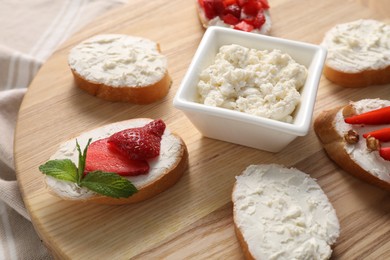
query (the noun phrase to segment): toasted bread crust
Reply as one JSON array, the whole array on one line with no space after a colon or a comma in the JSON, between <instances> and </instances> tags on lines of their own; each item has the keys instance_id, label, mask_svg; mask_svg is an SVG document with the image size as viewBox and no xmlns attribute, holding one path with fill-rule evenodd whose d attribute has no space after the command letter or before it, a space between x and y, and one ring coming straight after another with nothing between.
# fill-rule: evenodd
<instances>
[{"instance_id":1,"label":"toasted bread crust","mask_svg":"<svg viewBox=\"0 0 390 260\"><path fill-rule=\"evenodd\" d=\"M117 101L128 102L138 104L149 104L159 100L166 96L168 94L170 87L172 83L172 80L167 70L164 76L161 80L151 85L139 87L135 86L130 86L114 87L99 83L86 80L73 69L71 69L76 85L90 94L105 100L110 101Z\"/></svg>"},{"instance_id":2,"label":"toasted bread crust","mask_svg":"<svg viewBox=\"0 0 390 260\"><path fill-rule=\"evenodd\" d=\"M339 135L335 128L334 123L335 117L338 112L345 107L337 107L331 110L324 111L317 116L314 121L314 128L315 132L328 156L345 171L350 174L363 181L370 183L386 190L390 192L390 183L382 180L371 174L365 170L355 161L348 154L345 149L346 142L343 137Z\"/></svg>"},{"instance_id":3,"label":"toasted bread crust","mask_svg":"<svg viewBox=\"0 0 390 260\"><path fill-rule=\"evenodd\" d=\"M334 68L326 64L325 64L323 73L327 79L333 82L338 85L345 87L352 88L359 88L366 87L372 85L379 85L386 84L390 83L390 66L383 69L375 70L367 70L356 73L350 73L341 71Z\"/></svg>"}]
</instances>

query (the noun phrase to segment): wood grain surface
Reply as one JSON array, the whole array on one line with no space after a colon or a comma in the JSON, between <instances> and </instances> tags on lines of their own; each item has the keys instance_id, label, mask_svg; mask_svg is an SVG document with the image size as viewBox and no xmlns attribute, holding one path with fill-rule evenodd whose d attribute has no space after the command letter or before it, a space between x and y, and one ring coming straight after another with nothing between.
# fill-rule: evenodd
<instances>
[{"instance_id":1,"label":"wood grain surface","mask_svg":"<svg viewBox=\"0 0 390 260\"><path fill-rule=\"evenodd\" d=\"M128 5L97 19L62 45L43 66L30 86L21 106L15 137L15 163L18 181L25 203L30 213L35 229L57 259L242 259L242 254L233 230L232 217L231 190L236 176L250 164L277 163L296 167L317 179L337 211L341 226L341 233L331 259L390 259L390 196L386 192L352 177L328 159L312 129L307 136L296 139L284 150L275 154L202 137L185 116L172 106L172 100L202 37L204 30L199 23L195 9L195 0L151 1L131 0ZM85 204L60 200L47 192L38 166L46 161L57 148L60 143L85 131L108 123L138 117L162 118L171 130L181 135L188 147L190 167L184 176L173 188L150 200L134 205L112 206ZM121 33L145 37L160 43L162 51L168 58L173 84L167 97L161 101L145 106L107 102L89 95L74 86L73 79L67 64L67 55L70 48L85 39L99 33ZM386 0L349 1L329 0L324 1L306 0L270 0L273 25L271 35L317 44L321 42L325 32L336 24L363 18L374 18L390 23L390 2ZM390 85L374 86L361 89L347 89L334 85L322 77L315 107L314 117L322 110L345 104L350 100L358 100L364 98L377 98L390 99Z\"/></svg>"}]
</instances>

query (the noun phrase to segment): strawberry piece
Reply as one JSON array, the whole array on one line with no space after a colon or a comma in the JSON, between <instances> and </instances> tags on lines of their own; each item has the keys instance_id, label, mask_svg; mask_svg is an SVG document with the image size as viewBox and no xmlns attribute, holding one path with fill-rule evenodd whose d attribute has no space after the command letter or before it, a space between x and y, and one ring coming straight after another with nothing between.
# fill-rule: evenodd
<instances>
[{"instance_id":1,"label":"strawberry piece","mask_svg":"<svg viewBox=\"0 0 390 260\"><path fill-rule=\"evenodd\" d=\"M132 160L122 154L117 152L111 148L107 138L95 141L88 146L85 168L85 172L86 174L90 172L100 170L100 171L116 173L123 176L131 176L143 174L147 173L149 170L149 166L146 161Z\"/></svg>"},{"instance_id":2,"label":"strawberry piece","mask_svg":"<svg viewBox=\"0 0 390 260\"><path fill-rule=\"evenodd\" d=\"M233 25L237 24L239 21L239 19L233 15L229 13L227 14L224 16L223 16L222 20L223 18L224 23L228 24Z\"/></svg>"},{"instance_id":3,"label":"strawberry piece","mask_svg":"<svg viewBox=\"0 0 390 260\"><path fill-rule=\"evenodd\" d=\"M367 133L363 134L363 137L366 138L370 136L371 136L379 140L380 141L385 142L389 142L390 140L390 128L385 128L377 130Z\"/></svg>"},{"instance_id":4,"label":"strawberry piece","mask_svg":"<svg viewBox=\"0 0 390 260\"><path fill-rule=\"evenodd\" d=\"M256 16L253 22L253 26L258 29L260 29L265 22L266 20L264 13L261 11L259 11Z\"/></svg>"},{"instance_id":5,"label":"strawberry piece","mask_svg":"<svg viewBox=\"0 0 390 260\"><path fill-rule=\"evenodd\" d=\"M238 5L234 4L232 5L227 6L224 12L225 15L230 14L234 16L239 19L240 19L241 13L241 9Z\"/></svg>"},{"instance_id":6,"label":"strawberry piece","mask_svg":"<svg viewBox=\"0 0 390 260\"><path fill-rule=\"evenodd\" d=\"M151 122L143 127L126 129L117 133L116 133L109 137L108 142L113 145L116 149L124 154L130 158L136 160L144 160L154 158L160 154L160 148L161 138L165 130L165 123L161 120L156 120Z\"/></svg>"},{"instance_id":7,"label":"strawberry piece","mask_svg":"<svg viewBox=\"0 0 390 260\"><path fill-rule=\"evenodd\" d=\"M259 2L260 2L263 9L269 9L270 8L269 4L267 0L259 0Z\"/></svg>"},{"instance_id":8,"label":"strawberry piece","mask_svg":"<svg viewBox=\"0 0 390 260\"><path fill-rule=\"evenodd\" d=\"M256 16L261 7L260 3L258 1L254 0L249 0L248 2L243 5L242 9L244 13L250 16Z\"/></svg>"},{"instance_id":9,"label":"strawberry piece","mask_svg":"<svg viewBox=\"0 0 390 260\"><path fill-rule=\"evenodd\" d=\"M217 16L214 10L214 0L204 0L203 3L204 4L200 6L202 6L205 13L206 18L210 20Z\"/></svg>"},{"instance_id":10,"label":"strawberry piece","mask_svg":"<svg viewBox=\"0 0 390 260\"><path fill-rule=\"evenodd\" d=\"M390 122L390 106L386 107L385 107L357 115L345 118L344 121L349 124L363 124L372 125L389 124Z\"/></svg>"},{"instance_id":11,"label":"strawberry piece","mask_svg":"<svg viewBox=\"0 0 390 260\"><path fill-rule=\"evenodd\" d=\"M382 158L388 161L390 161L390 147L382 147L384 148L380 148L379 153Z\"/></svg>"},{"instance_id":12,"label":"strawberry piece","mask_svg":"<svg viewBox=\"0 0 390 260\"><path fill-rule=\"evenodd\" d=\"M235 4L237 4L237 0L223 0L223 3L225 7Z\"/></svg>"},{"instance_id":13,"label":"strawberry piece","mask_svg":"<svg viewBox=\"0 0 390 260\"><path fill-rule=\"evenodd\" d=\"M238 0L237 2L240 7L242 7L250 0Z\"/></svg>"},{"instance_id":14,"label":"strawberry piece","mask_svg":"<svg viewBox=\"0 0 390 260\"><path fill-rule=\"evenodd\" d=\"M223 0L214 0L214 4L213 5L214 11L216 15L217 16L221 15L221 13L222 15L225 9L225 6L223 2Z\"/></svg>"},{"instance_id":15,"label":"strawberry piece","mask_svg":"<svg viewBox=\"0 0 390 260\"><path fill-rule=\"evenodd\" d=\"M243 30L241 31L251 32L254 28L254 26L245 21L242 21L240 22L234 26L234 29Z\"/></svg>"}]
</instances>

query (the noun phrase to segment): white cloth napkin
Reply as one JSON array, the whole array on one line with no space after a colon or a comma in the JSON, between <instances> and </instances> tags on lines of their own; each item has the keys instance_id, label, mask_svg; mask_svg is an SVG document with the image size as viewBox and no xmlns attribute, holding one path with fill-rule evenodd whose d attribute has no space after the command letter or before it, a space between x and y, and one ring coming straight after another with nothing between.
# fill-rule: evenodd
<instances>
[{"instance_id":1,"label":"white cloth napkin","mask_svg":"<svg viewBox=\"0 0 390 260\"><path fill-rule=\"evenodd\" d=\"M0 56L0 260L27 259L52 259L51 254L45 247L32 226L29 215L24 206L18 187L14 170L13 149L14 130L19 108L28 86L40 67L59 45L69 38L73 32L80 29L97 17L107 11L125 4L127 0L31 0L27 1L0 1Z\"/></svg>"}]
</instances>

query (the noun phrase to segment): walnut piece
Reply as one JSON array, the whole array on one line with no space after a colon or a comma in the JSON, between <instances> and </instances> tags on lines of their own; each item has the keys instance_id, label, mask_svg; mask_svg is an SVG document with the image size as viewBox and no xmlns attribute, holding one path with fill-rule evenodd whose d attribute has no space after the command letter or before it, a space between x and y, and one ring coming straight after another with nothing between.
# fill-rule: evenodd
<instances>
[{"instance_id":1,"label":"walnut piece","mask_svg":"<svg viewBox=\"0 0 390 260\"><path fill-rule=\"evenodd\" d=\"M348 131L344 136L345 141L350 144L356 144L359 140L359 136L357 132L351 129L351 130Z\"/></svg>"},{"instance_id":2,"label":"walnut piece","mask_svg":"<svg viewBox=\"0 0 390 260\"><path fill-rule=\"evenodd\" d=\"M369 151L375 151L380 149L380 144L379 140L374 137L370 136L369 135L366 139L366 145Z\"/></svg>"}]
</instances>

